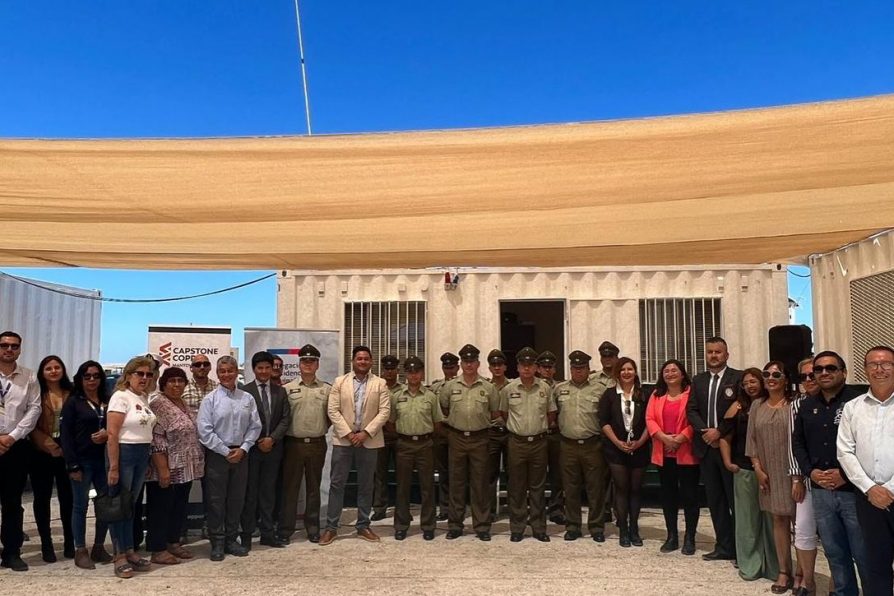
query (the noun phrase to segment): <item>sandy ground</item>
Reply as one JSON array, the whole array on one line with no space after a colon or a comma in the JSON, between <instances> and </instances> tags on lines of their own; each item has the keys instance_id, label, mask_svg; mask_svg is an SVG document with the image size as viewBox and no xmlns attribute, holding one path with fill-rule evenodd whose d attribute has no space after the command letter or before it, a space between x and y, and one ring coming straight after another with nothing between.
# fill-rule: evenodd
<instances>
[{"instance_id":1,"label":"sandy ground","mask_svg":"<svg viewBox=\"0 0 894 596\"><path fill-rule=\"evenodd\" d=\"M30 507L26 505L26 531L32 539L25 543L23 557L32 568L23 574L0 568L0 589L5 594L142 594L146 593L215 594L292 594L296 593L329 594L352 592L387 594L558 594L713 595L769 595L770 581L743 582L730 562L704 562L700 556L714 545L711 524L705 509L700 520L696 556L658 553L664 537L663 519L659 510L643 510L640 529L646 544L642 548L619 548L615 526L607 525L607 541L600 545L586 537L572 543L562 540L564 528L550 524L548 530L553 542L539 543L529 536L520 543L510 543L508 523L504 518L494 525L492 542L480 542L467 526L465 537L451 541L445 540L446 522L440 522L435 541L424 541L418 528L413 528L405 542L394 541L390 517L372 525L382 538L381 543L369 543L357 538L351 525L356 512L346 510L338 540L326 548L307 542L300 532L290 547L281 550L255 545L248 558L227 557L223 563L210 562L208 542L200 540L189 546L198 558L175 566L154 566L153 570L128 580L115 579L111 565L98 566L94 572L77 569L71 560L61 559L61 527L56 519L53 528L60 562L45 565L40 558L40 546ZM828 566L821 553L817 566L819 593L824 593L828 580ZM88 543L92 532L92 520L88 522Z\"/></svg>"}]
</instances>

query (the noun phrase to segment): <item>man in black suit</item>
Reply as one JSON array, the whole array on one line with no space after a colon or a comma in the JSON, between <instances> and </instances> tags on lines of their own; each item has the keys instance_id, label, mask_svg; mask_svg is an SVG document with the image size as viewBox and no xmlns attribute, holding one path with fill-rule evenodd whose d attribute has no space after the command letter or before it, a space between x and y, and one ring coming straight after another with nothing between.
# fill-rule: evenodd
<instances>
[{"instance_id":1,"label":"man in black suit","mask_svg":"<svg viewBox=\"0 0 894 596\"><path fill-rule=\"evenodd\" d=\"M287 544L276 536L274 522L274 510L276 498L276 483L283 456L282 442L291 420L290 406L285 390L272 380L274 356L263 350L253 355L251 365L256 378L243 389L254 397L262 424L261 435L249 454L249 474L248 487L241 519L241 542L243 547L250 550L252 537L256 524L260 529L260 544L279 548Z\"/></svg>"},{"instance_id":2,"label":"man in black suit","mask_svg":"<svg viewBox=\"0 0 894 596\"><path fill-rule=\"evenodd\" d=\"M728 367L729 352L726 341L720 337L712 337L706 340L705 353L707 370L692 377L691 395L687 407L687 417L694 430L693 443L693 452L701 461L701 478L705 490L716 538L714 550L702 556L706 560L736 560L733 488L732 474L724 467L719 448L719 423L727 409L735 398L736 388L741 381L742 371Z\"/></svg>"}]
</instances>

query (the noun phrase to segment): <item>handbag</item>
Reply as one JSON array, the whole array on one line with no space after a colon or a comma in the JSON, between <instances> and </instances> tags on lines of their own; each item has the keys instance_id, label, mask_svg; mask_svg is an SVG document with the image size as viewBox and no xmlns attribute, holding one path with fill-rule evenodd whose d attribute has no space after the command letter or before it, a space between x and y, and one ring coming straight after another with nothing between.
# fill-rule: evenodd
<instances>
[{"instance_id":1,"label":"handbag","mask_svg":"<svg viewBox=\"0 0 894 596\"><path fill-rule=\"evenodd\" d=\"M121 489L116 495L112 496L107 490L97 495L93 500L96 519L102 522L109 523L119 522L131 518L133 514L133 501L129 490Z\"/></svg>"}]
</instances>

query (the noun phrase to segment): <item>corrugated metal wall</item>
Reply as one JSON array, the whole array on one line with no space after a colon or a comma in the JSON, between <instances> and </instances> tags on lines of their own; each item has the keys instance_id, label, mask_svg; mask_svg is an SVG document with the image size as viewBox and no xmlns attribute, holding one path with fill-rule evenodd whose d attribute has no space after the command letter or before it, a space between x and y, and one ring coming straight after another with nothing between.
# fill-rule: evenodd
<instances>
[{"instance_id":1,"label":"corrugated metal wall","mask_svg":"<svg viewBox=\"0 0 894 596\"><path fill-rule=\"evenodd\" d=\"M855 326L851 305L851 282L894 270L894 231L889 231L874 237L826 254L811 257L810 262L812 286L815 345L815 350L831 349L841 354L853 372L861 366L863 354L854 353L853 331ZM884 343L891 340L894 329L880 330L878 339L874 343ZM890 309L894 295L880 296L878 307ZM871 327L871 321L857 321L857 327ZM860 375L850 375L851 380L862 380ZM866 316L873 316L871 311L865 311Z\"/></svg>"},{"instance_id":2,"label":"corrugated metal wall","mask_svg":"<svg viewBox=\"0 0 894 596\"><path fill-rule=\"evenodd\" d=\"M640 355L638 300L644 298L718 297L722 299L723 333L730 345L731 364L739 366L765 363L768 355L767 329L788 322L786 269L780 265L754 267L653 269L642 267L619 270L604 268L540 269L450 269L450 273L459 273L461 279L455 291L444 290L444 269L360 271L291 271L278 279L278 327L344 329L344 302L423 300L427 302L427 369L439 371L438 355L472 342L484 351L500 344L499 303L508 300L563 300L566 305L566 353L578 348L596 356L596 346L607 338L617 344L624 354Z\"/></svg>"},{"instance_id":3,"label":"corrugated metal wall","mask_svg":"<svg viewBox=\"0 0 894 596\"><path fill-rule=\"evenodd\" d=\"M34 370L42 358L54 353L63 359L71 376L82 362L89 359L98 360L100 351L101 302L59 293L33 286L4 275L0 275L0 331L11 330L23 336L23 346L19 363ZM40 281L34 283L66 292L99 297L101 292L65 286Z\"/></svg>"}]
</instances>

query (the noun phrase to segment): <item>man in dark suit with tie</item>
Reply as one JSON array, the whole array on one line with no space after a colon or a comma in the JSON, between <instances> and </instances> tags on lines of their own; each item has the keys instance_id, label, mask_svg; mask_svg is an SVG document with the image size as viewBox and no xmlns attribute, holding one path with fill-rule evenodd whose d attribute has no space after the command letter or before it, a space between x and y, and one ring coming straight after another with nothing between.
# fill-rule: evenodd
<instances>
[{"instance_id":1,"label":"man in dark suit with tie","mask_svg":"<svg viewBox=\"0 0 894 596\"><path fill-rule=\"evenodd\" d=\"M736 560L734 511L732 474L724 467L719 448L719 423L727 409L735 398L736 388L741 381L742 372L727 366L729 355L726 341L719 336L706 339L705 354L707 370L692 377L691 395L687 407L687 417L694 430L692 451L701 461L701 478L705 490L716 538L714 550L702 556L706 560Z\"/></svg>"},{"instance_id":2,"label":"man in dark suit with tie","mask_svg":"<svg viewBox=\"0 0 894 596\"><path fill-rule=\"evenodd\" d=\"M291 420L290 406L285 390L272 380L274 356L263 350L253 355L251 365L256 378L243 389L254 397L262 424L261 435L249 454L249 474L248 487L241 519L241 544L250 551L252 535L257 525L260 529L262 545L280 548L287 544L276 536L274 522L274 510L276 498L276 483L283 456L282 442Z\"/></svg>"}]
</instances>

